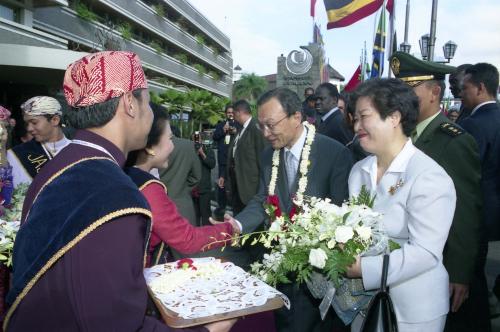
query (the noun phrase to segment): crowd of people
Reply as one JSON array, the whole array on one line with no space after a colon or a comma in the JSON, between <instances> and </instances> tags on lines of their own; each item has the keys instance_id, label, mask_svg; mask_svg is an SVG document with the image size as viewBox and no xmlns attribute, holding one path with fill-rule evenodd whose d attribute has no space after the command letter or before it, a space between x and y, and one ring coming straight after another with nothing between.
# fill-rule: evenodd
<instances>
[{"instance_id":1,"label":"crowd of people","mask_svg":"<svg viewBox=\"0 0 500 332\"><path fill-rule=\"evenodd\" d=\"M264 207L272 180L281 211L288 214L294 208L293 197L305 180L304 195L330 199L339 205L366 187L375 198L374 210L382 213L384 226L390 239L400 246L389 254L388 283L400 331L491 331L489 304L500 298L500 277L493 290L488 289L484 269L490 241L500 241L500 109L497 103L499 70L487 63L454 67L420 60L399 51L389 59L395 78L366 80L348 94L329 82L305 89L303 99L290 89L281 87L265 92L256 102L256 113L249 102L241 99L225 107L225 119L217 124L212 135L218 152L205 145L198 131L189 139L179 138L178 129L171 125L167 108L150 102L147 83L139 58L131 52L94 52L68 66L62 87L68 107L64 114L68 125L77 131L70 137L64 136L61 104L51 96L35 96L21 105L26 134L25 142L15 145L2 133L2 145L10 144L3 167L12 168L13 186L30 182L14 247L12 284L5 299L9 308L3 315L4 331L172 331L162 322L148 296L142 268L174 259L209 256L222 257L246 270L265 255L265 247L254 245L231 246L231 237L268 229L270 221ZM366 308L351 308L356 313L347 327L332 309L320 319L320 300L313 297L305 284L281 284L277 288L289 298L292 306L237 322L233 319L190 328L184 331L265 331L359 331ZM346 271L345 278L360 279L366 292L380 288L383 255L361 256ZM446 74L454 97L461 100L460 108L442 112ZM9 110L0 107L0 125L9 133ZM300 165L304 148L310 149L307 174L301 174ZM317 128L312 143L305 142L310 126ZM215 183L216 203L210 200ZM217 180L213 183L211 172L216 168ZM279 160L272 160L275 151L279 149Z\"/></svg>"}]
</instances>

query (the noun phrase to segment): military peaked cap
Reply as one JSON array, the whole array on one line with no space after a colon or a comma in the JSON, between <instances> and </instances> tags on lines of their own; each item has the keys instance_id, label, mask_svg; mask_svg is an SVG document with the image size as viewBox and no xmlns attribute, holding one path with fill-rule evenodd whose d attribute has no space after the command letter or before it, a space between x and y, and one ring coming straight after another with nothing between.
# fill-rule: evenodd
<instances>
[{"instance_id":1,"label":"military peaked cap","mask_svg":"<svg viewBox=\"0 0 500 332\"><path fill-rule=\"evenodd\" d=\"M390 59L391 68L396 78L400 79L410 86L416 86L425 81L432 80L444 80L446 75L454 72L456 68L452 66L445 65L430 61L424 61L404 52L398 52L393 53Z\"/></svg>"}]
</instances>

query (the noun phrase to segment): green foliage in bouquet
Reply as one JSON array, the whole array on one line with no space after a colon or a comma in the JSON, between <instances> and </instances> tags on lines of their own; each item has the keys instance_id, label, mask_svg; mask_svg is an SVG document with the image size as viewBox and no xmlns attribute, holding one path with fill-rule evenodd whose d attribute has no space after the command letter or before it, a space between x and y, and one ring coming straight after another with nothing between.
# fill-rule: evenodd
<instances>
[{"instance_id":1,"label":"green foliage in bouquet","mask_svg":"<svg viewBox=\"0 0 500 332\"><path fill-rule=\"evenodd\" d=\"M21 184L14 190L12 198L12 205L4 210L4 214L0 220L0 263L4 264L8 267L12 266L12 254L16 235L19 229L22 210L25 196L29 185L25 183Z\"/></svg>"},{"instance_id":2,"label":"green foliage in bouquet","mask_svg":"<svg viewBox=\"0 0 500 332\"><path fill-rule=\"evenodd\" d=\"M310 280L311 273L315 271L324 275L336 285L340 283L348 268L356 261L356 257L373 248L379 250L396 249L400 246L389 240L382 223L382 215L372 209L375 199L364 186L358 196L352 198L341 206L337 206L328 199L321 199L313 197L305 197L301 206L297 206L297 212L291 216L279 212L279 201L275 201L275 197L270 196L264 205L271 221L269 230L242 235L238 238L242 244L252 238L252 245L260 244L269 249L262 260L251 265L252 273L269 284L275 286L280 283L301 283Z\"/></svg>"},{"instance_id":3,"label":"green foliage in bouquet","mask_svg":"<svg viewBox=\"0 0 500 332\"><path fill-rule=\"evenodd\" d=\"M11 199L12 203L10 207L4 210L4 215L0 218L7 221L20 221L22 212L22 209L26 193L30 185L26 183L20 183L14 190L13 195Z\"/></svg>"}]
</instances>

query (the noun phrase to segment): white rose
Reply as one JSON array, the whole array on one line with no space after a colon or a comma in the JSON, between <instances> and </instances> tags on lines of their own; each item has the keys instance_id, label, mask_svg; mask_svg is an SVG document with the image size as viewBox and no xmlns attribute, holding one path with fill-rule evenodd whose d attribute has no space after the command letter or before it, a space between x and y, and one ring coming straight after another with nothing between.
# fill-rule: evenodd
<instances>
[{"instance_id":1,"label":"white rose","mask_svg":"<svg viewBox=\"0 0 500 332\"><path fill-rule=\"evenodd\" d=\"M352 227L348 226L339 226L335 231L335 240L340 243L345 243L351 239L354 235L354 233Z\"/></svg>"},{"instance_id":2,"label":"white rose","mask_svg":"<svg viewBox=\"0 0 500 332\"><path fill-rule=\"evenodd\" d=\"M326 263L327 257L326 253L321 249L319 248L317 249L312 249L310 250L309 259L309 263L313 266L318 268L323 269Z\"/></svg>"},{"instance_id":3,"label":"white rose","mask_svg":"<svg viewBox=\"0 0 500 332\"><path fill-rule=\"evenodd\" d=\"M360 226L356 228L356 232L357 232L361 239L366 241L370 239L372 234L372 231L370 227L364 226Z\"/></svg>"},{"instance_id":4,"label":"white rose","mask_svg":"<svg viewBox=\"0 0 500 332\"><path fill-rule=\"evenodd\" d=\"M281 230L281 224L282 224L279 219L276 219L275 221L271 223L271 225L269 229L270 232L280 232Z\"/></svg>"},{"instance_id":5,"label":"white rose","mask_svg":"<svg viewBox=\"0 0 500 332\"><path fill-rule=\"evenodd\" d=\"M329 249L333 249L335 247L336 243L335 239L331 239L327 244L327 246Z\"/></svg>"}]
</instances>

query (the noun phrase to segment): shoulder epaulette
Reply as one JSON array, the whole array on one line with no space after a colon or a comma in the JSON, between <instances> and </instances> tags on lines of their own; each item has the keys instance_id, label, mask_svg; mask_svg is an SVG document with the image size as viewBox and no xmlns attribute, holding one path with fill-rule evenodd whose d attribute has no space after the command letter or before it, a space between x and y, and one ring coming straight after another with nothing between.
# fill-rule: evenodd
<instances>
[{"instance_id":1,"label":"shoulder epaulette","mask_svg":"<svg viewBox=\"0 0 500 332\"><path fill-rule=\"evenodd\" d=\"M453 137L460 135L464 133L464 130L460 127L454 124L445 122L440 125L440 129L447 134Z\"/></svg>"}]
</instances>

